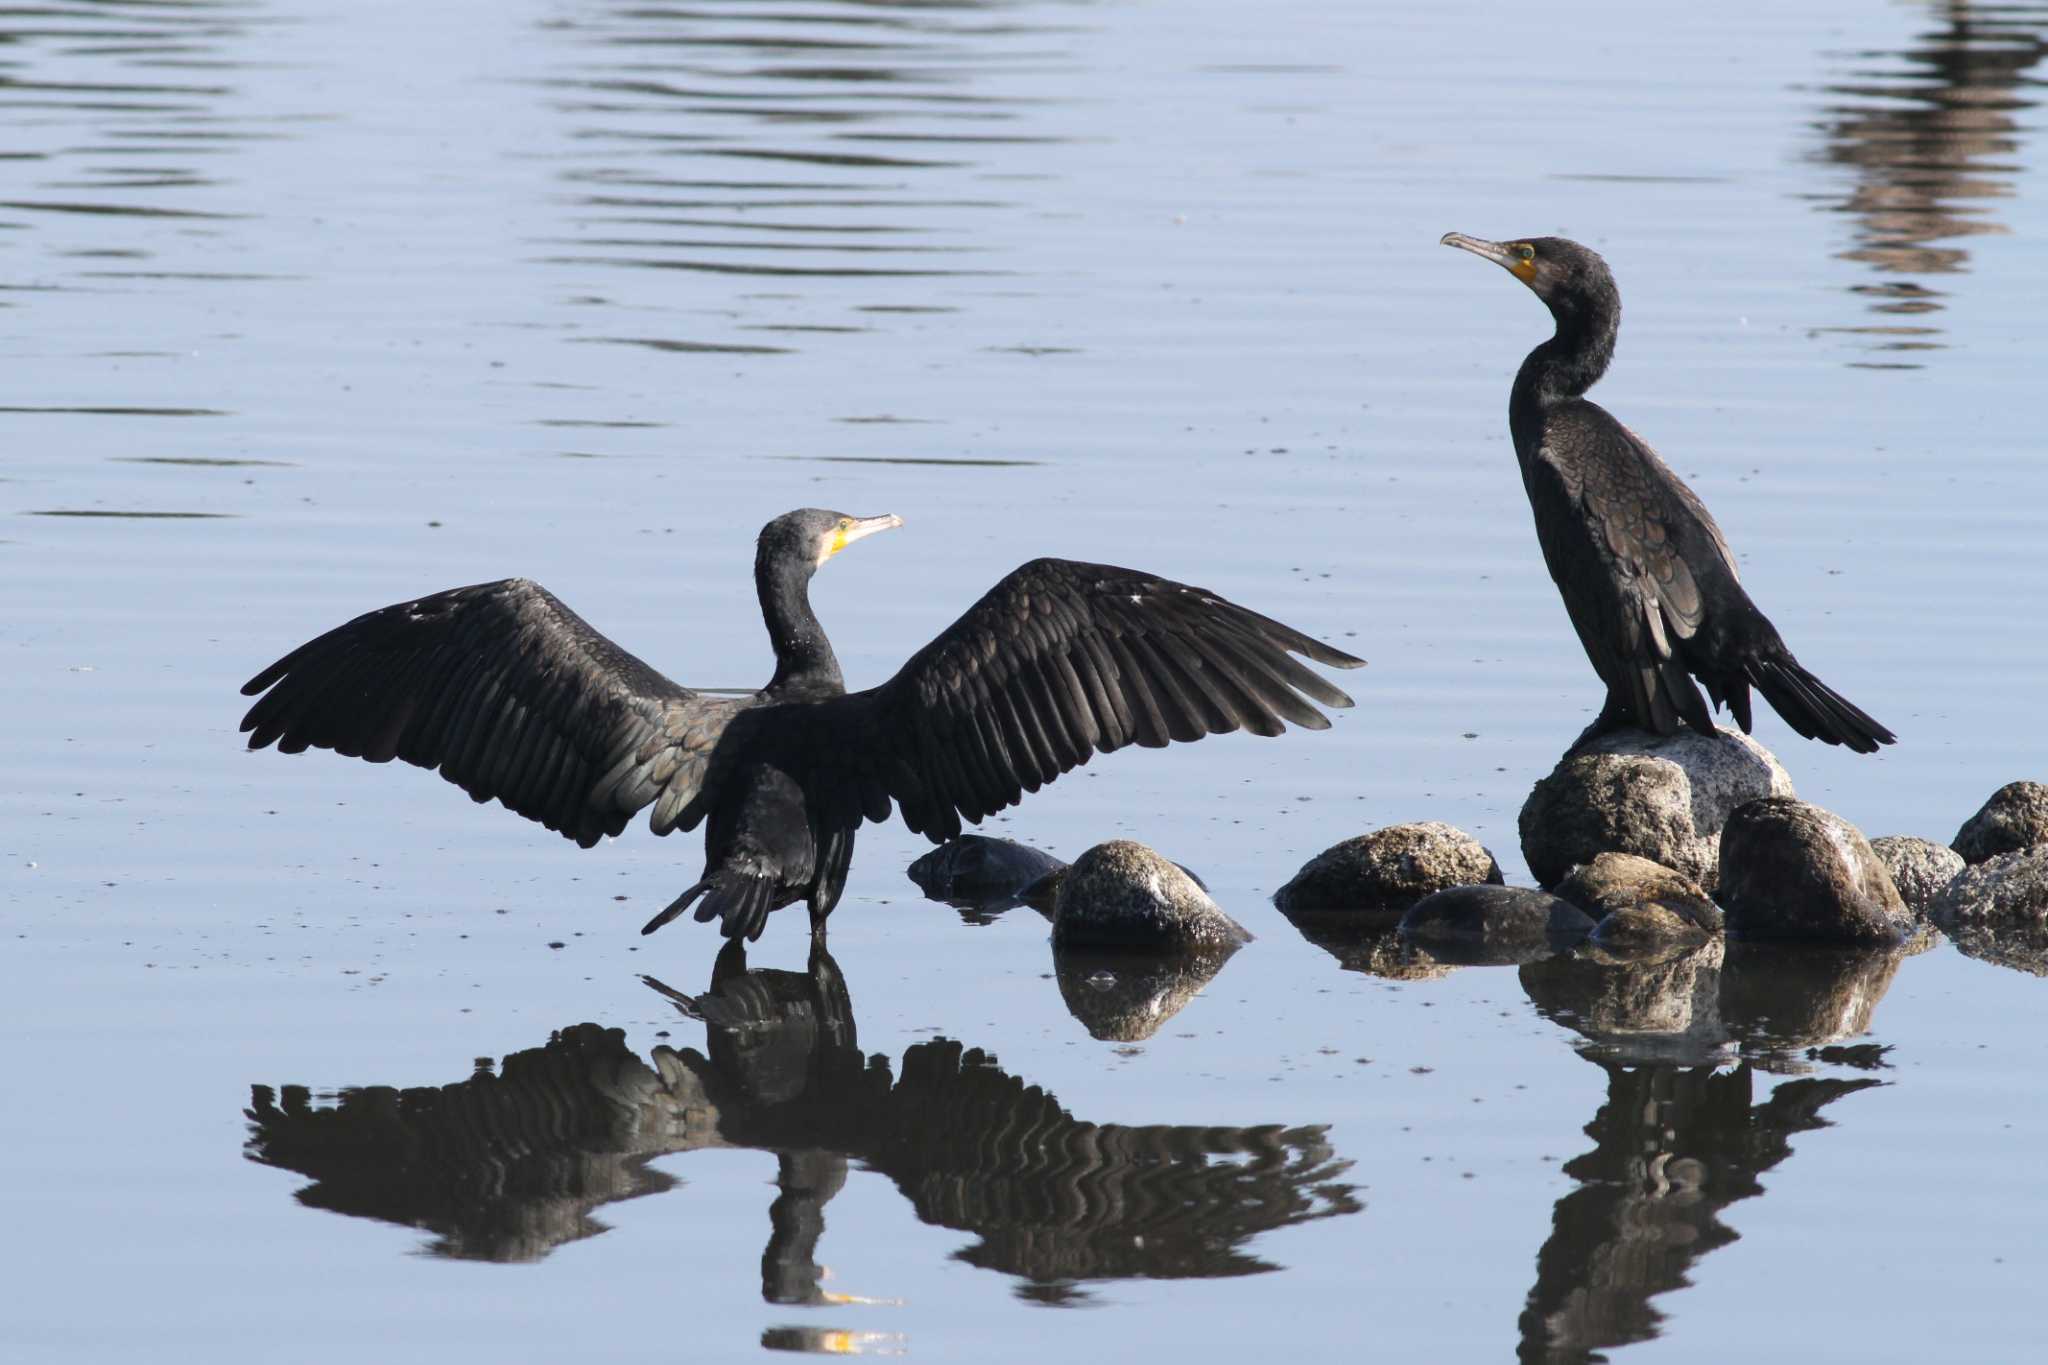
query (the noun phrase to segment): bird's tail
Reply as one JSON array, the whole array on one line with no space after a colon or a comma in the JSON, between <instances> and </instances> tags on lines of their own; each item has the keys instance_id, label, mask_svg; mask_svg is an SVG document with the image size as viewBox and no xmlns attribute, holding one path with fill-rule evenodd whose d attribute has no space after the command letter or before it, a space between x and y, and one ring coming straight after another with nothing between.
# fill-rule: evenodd
<instances>
[{"instance_id":1,"label":"bird's tail","mask_svg":"<svg viewBox=\"0 0 2048 1365\"><path fill-rule=\"evenodd\" d=\"M1896 742L1893 733L1801 666L1791 654L1783 650L1760 652L1744 661L1744 674L1784 720L1802 737L1845 746L1858 753L1874 753L1881 745Z\"/></svg>"},{"instance_id":2,"label":"bird's tail","mask_svg":"<svg viewBox=\"0 0 2048 1365\"><path fill-rule=\"evenodd\" d=\"M727 867L687 889L643 927L642 934L650 934L679 916L701 897L692 917L699 923L721 919L721 932L727 939L759 939L775 900L776 878Z\"/></svg>"}]
</instances>

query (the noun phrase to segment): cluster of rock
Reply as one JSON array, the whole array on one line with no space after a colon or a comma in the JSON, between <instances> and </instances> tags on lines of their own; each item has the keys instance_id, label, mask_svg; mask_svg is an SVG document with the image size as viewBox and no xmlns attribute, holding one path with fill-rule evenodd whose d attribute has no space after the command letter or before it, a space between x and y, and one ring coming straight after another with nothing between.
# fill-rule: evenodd
<instances>
[{"instance_id":1,"label":"cluster of rock","mask_svg":"<svg viewBox=\"0 0 2048 1365\"><path fill-rule=\"evenodd\" d=\"M1613 734L1572 750L1535 788L1519 815L1523 854L1543 890L1503 887L1496 859L1470 835L1438 823L1393 826L1345 841L1313 859L1273 899L1310 938L1331 949L1343 922L1361 936L1396 928L1410 962L1422 953L1436 963L1534 961L1585 939L1612 952L1701 943L1720 937L1844 945L1907 945L1938 924L1966 949L1996 937L1999 960L2048 970L2048 786L2020 781L2001 789L1958 833L1952 847L1906 835L1870 841L1848 820L1796 797L1782 765L1754 739L1725 729L1716 736Z\"/></svg>"},{"instance_id":2,"label":"cluster of rock","mask_svg":"<svg viewBox=\"0 0 2048 1365\"><path fill-rule=\"evenodd\" d=\"M1892 954L1937 942L1930 925L1946 931L1964 951L2048 975L2048 785L2018 781L1998 791L1947 846L1907 835L1870 840L1840 816L1797 798L1779 762L1751 738L1725 729L1715 737L1613 734L1572 750L1534 789L1519 817L1523 854L1543 889L1506 886L1498 860L1474 837L1440 821L1393 825L1345 840L1307 862L1272 898L1289 921L1348 967L1413 980L1464 965L1537 963L1567 952L1584 961L1689 961L1728 938L1750 947L1789 941ZM1088 849L1071 865L1012 841L965 835L917 861L910 873L930 897L987 908L1033 903L1049 915L1061 995L1098 1038L1144 1038L1187 1002L1252 935L1219 907L1192 873L1140 843L1117 839Z\"/></svg>"}]
</instances>

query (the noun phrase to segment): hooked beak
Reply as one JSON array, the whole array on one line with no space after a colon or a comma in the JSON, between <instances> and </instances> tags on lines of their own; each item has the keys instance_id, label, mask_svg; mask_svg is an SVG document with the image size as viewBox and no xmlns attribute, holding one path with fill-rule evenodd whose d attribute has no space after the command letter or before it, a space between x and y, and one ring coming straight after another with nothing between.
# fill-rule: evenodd
<instances>
[{"instance_id":1,"label":"hooked beak","mask_svg":"<svg viewBox=\"0 0 2048 1365\"><path fill-rule=\"evenodd\" d=\"M901 518L894 514L885 514L875 517L850 519L845 526L837 530L827 539L824 553L819 560L821 564L854 542L878 532L900 527L904 524Z\"/></svg>"},{"instance_id":2,"label":"hooked beak","mask_svg":"<svg viewBox=\"0 0 2048 1365\"><path fill-rule=\"evenodd\" d=\"M1462 231L1449 231L1439 238L1445 246L1453 246L1462 252L1469 252L1475 256L1484 256L1496 266L1527 284L1536 278L1536 271L1531 263L1510 251L1504 241L1488 241L1483 237L1466 237Z\"/></svg>"}]
</instances>

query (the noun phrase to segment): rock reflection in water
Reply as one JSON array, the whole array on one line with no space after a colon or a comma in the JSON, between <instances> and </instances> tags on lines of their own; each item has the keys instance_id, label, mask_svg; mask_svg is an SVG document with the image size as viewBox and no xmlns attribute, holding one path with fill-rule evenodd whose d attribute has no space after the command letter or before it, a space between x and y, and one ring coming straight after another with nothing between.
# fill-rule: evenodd
<instances>
[{"instance_id":1,"label":"rock reflection in water","mask_svg":"<svg viewBox=\"0 0 2048 1365\"><path fill-rule=\"evenodd\" d=\"M1869 71L1875 61L1895 54L1858 54L1856 78L1826 87L1838 101L1827 110L1825 160L1854 168L1858 180L1851 195L1830 205L1856 218L1856 244L1842 258L1863 262L1894 278L1864 289L1875 311L1901 316L1938 312L1942 294L1908 277L1950 274L1966 269L1969 253L1954 242L1970 235L2008 231L1990 212L1986 201L2010 197L2020 169L2015 159L2038 81L2028 75L2047 51L2048 8L2032 5L1987 7L1953 0L1935 8L1939 24L1899 55L1905 70ZM1874 336L1877 349L1894 352L1935 349L1938 328L1901 324L1849 329Z\"/></svg>"},{"instance_id":2,"label":"rock reflection in water","mask_svg":"<svg viewBox=\"0 0 2048 1365\"><path fill-rule=\"evenodd\" d=\"M1161 1025L1181 1011L1220 970L1238 949L1233 944L1186 952L1060 948L1054 950L1055 973L1062 998L1071 1014L1098 1040L1132 1042L1149 1040Z\"/></svg>"},{"instance_id":3,"label":"rock reflection in water","mask_svg":"<svg viewBox=\"0 0 2048 1365\"><path fill-rule=\"evenodd\" d=\"M1763 1193L1760 1177L1790 1155L1792 1135L1828 1126L1820 1111L1841 1097L1882 1083L1872 1077L1803 1077L1781 1081L1759 1101L1756 1082L1784 1066L1788 1049L1859 1035L1903 955L1899 950L1843 950L1714 943L1686 951L1637 959L1615 959L1593 949L1524 966L1520 981L1540 1012L1586 1037L1580 1052L1607 1075L1606 1099L1585 1130L1596 1146L1562 1167L1578 1186L1558 1201L1521 1320L1520 1360L1576 1363L1606 1358L1597 1352L1658 1336L1663 1315L1649 1303L1654 1296L1686 1286L1695 1261L1738 1237L1719 1217L1727 1205ZM1818 1050L1818 1060L1868 1067L1882 1064L1882 1048L1853 1047ZM1726 1068L1737 1045L1760 1056Z\"/></svg>"},{"instance_id":4,"label":"rock reflection in water","mask_svg":"<svg viewBox=\"0 0 2048 1365\"><path fill-rule=\"evenodd\" d=\"M1003 1071L990 1055L947 1039L912 1045L896 1067L858 1051L850 994L830 955L814 951L808 972L748 971L739 944L720 954L709 990L695 997L649 982L707 1029L705 1053L657 1046L647 1064L627 1050L622 1031L581 1024L464 1081L442 1087L350 1089L317 1104L303 1087L254 1087L248 1157L313 1177L297 1198L311 1206L430 1230L434 1255L533 1261L561 1243L604 1230L592 1212L603 1203L669 1189L678 1178L647 1166L653 1156L716 1146L774 1151L780 1168L762 1267L763 1298L788 1305L846 1301L823 1290L817 1256L828 1203L845 1182L850 1160L889 1177L926 1222L975 1234L959 1259L1020 1278L1024 1299L1068 1302L1087 1279L1239 1276L1277 1268L1244 1248L1259 1233L1362 1209L1322 1128L1097 1125L1075 1119L1047 1092Z\"/></svg>"}]
</instances>

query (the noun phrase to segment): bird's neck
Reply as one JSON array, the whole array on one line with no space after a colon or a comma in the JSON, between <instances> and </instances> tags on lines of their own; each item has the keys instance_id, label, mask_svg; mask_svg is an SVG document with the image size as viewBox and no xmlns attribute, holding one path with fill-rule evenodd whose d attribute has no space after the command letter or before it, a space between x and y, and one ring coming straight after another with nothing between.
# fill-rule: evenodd
<instances>
[{"instance_id":1,"label":"bird's neck","mask_svg":"<svg viewBox=\"0 0 2048 1365\"><path fill-rule=\"evenodd\" d=\"M1575 299L1570 307L1553 308L1557 332L1528 355L1516 376L1510 414L1538 415L1554 403L1580 397L1606 373L1614 354L1620 312L1618 299Z\"/></svg>"},{"instance_id":2,"label":"bird's neck","mask_svg":"<svg viewBox=\"0 0 2048 1365\"><path fill-rule=\"evenodd\" d=\"M842 674L829 641L808 600L808 585L815 567L786 557L758 556L755 573L761 608L776 660L776 671L766 690L773 693L796 696L837 695L845 691Z\"/></svg>"}]
</instances>

